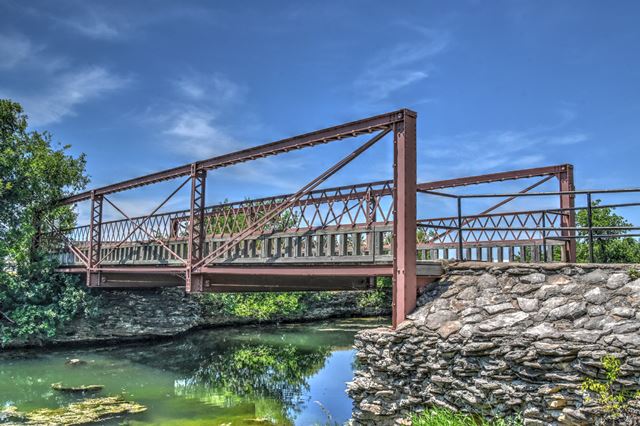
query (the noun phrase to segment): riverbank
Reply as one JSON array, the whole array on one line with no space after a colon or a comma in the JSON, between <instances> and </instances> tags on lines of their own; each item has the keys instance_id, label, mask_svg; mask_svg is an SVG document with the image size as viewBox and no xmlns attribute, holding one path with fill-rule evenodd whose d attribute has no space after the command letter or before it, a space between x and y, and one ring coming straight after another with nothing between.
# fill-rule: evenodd
<instances>
[{"instance_id":1,"label":"riverbank","mask_svg":"<svg viewBox=\"0 0 640 426\"><path fill-rule=\"evenodd\" d=\"M389 316L391 309L391 295L387 288L364 291L352 291L263 294L188 294L181 288L114 290L103 289L90 291L93 305L89 313L85 313L65 324L52 336L17 339L5 344L4 349L13 349L40 346L67 345L65 346L103 344L165 338L181 335L192 330L253 324L265 324L316 321L331 318Z\"/></svg>"}]
</instances>

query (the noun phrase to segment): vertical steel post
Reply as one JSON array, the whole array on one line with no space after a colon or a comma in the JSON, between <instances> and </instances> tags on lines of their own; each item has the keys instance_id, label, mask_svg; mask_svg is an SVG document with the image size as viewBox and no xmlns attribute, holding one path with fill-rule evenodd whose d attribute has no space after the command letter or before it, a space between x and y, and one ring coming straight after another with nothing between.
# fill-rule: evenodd
<instances>
[{"instance_id":1,"label":"vertical steel post","mask_svg":"<svg viewBox=\"0 0 640 426\"><path fill-rule=\"evenodd\" d=\"M575 194L564 194L560 195L561 221L561 227L565 228L575 228L576 221L575 210ZM565 243L563 248L564 252L564 258L566 262L576 263L576 250L575 229L562 230L562 236L565 237ZM564 170L557 175L559 182L560 192L569 192L575 190L573 169L572 165L568 164L564 166Z\"/></svg>"},{"instance_id":2,"label":"vertical steel post","mask_svg":"<svg viewBox=\"0 0 640 426\"><path fill-rule=\"evenodd\" d=\"M91 286L100 286L100 271L95 269L100 260L101 246L101 232L103 205L103 195L98 195L92 190L91 197L91 210L89 236L89 267L87 271L87 279L86 284L91 287Z\"/></svg>"},{"instance_id":3,"label":"vertical steel post","mask_svg":"<svg viewBox=\"0 0 640 426\"><path fill-rule=\"evenodd\" d=\"M402 110L402 120L394 125L394 189L393 206L394 214L393 237L393 328L397 327L416 306L417 290L416 261L416 113L408 110Z\"/></svg>"},{"instance_id":4,"label":"vertical steel post","mask_svg":"<svg viewBox=\"0 0 640 426\"><path fill-rule=\"evenodd\" d=\"M543 211L541 220L542 222L542 233L543 255L543 262L549 262L547 250L546 225L546 213L547 212ZM553 259L550 260L553 261Z\"/></svg>"},{"instance_id":5,"label":"vertical steel post","mask_svg":"<svg viewBox=\"0 0 640 426\"><path fill-rule=\"evenodd\" d=\"M458 218L457 216L458 224L458 251L457 256L458 260L462 261L464 260L463 249L462 216L462 197L458 196L457 199L457 212Z\"/></svg>"},{"instance_id":6,"label":"vertical steel post","mask_svg":"<svg viewBox=\"0 0 640 426\"><path fill-rule=\"evenodd\" d=\"M376 197L371 194L371 190L368 190L366 194L365 204L367 229L370 231L367 234L367 249L370 256L375 257L375 233L371 230L372 224L376 221L377 215L377 202Z\"/></svg>"},{"instance_id":7,"label":"vertical steel post","mask_svg":"<svg viewBox=\"0 0 640 426\"><path fill-rule=\"evenodd\" d=\"M202 259L204 252L204 246L206 234L204 213L205 205L206 181L207 170L198 169L197 164L193 163L191 170L191 183L190 212L188 240L188 251L187 266L185 276L187 292L198 292L203 290L203 283L201 274L194 274L193 265Z\"/></svg>"},{"instance_id":8,"label":"vertical steel post","mask_svg":"<svg viewBox=\"0 0 640 426\"><path fill-rule=\"evenodd\" d=\"M590 263L594 263L593 233L592 212L592 195L589 191L587 194L587 215L588 237L588 241L589 259Z\"/></svg>"}]
</instances>

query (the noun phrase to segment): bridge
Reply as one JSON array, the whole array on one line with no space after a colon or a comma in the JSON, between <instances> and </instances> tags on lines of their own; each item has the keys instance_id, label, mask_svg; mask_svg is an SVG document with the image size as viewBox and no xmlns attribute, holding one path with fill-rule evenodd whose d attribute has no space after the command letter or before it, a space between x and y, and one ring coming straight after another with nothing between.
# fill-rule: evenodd
<instances>
[{"instance_id":1,"label":"bridge","mask_svg":"<svg viewBox=\"0 0 640 426\"><path fill-rule=\"evenodd\" d=\"M393 325L399 324L415 307L418 288L442 275L444 259L509 262L562 260L576 261L573 167L567 164L421 183L417 182L416 112L405 109L300 135L98 188L60 200L60 205L90 204L89 224L68 228L43 219L37 243L59 261L60 271L84 275L88 287L113 288L184 286L187 292L312 291L365 289L374 285L376 277L391 277L393 285ZM365 139L359 147L292 194L207 205L205 198L208 171L328 143L338 144L350 138ZM392 179L335 187L323 187L324 183L374 145L388 139L393 145ZM497 204L472 215L463 214L462 197L441 192L447 188L531 178L540 178L518 193L502 196ZM111 195L167 181L176 182L175 188L146 216L133 216L115 201ZM503 211L505 205L553 178L558 181L557 207L537 210ZM457 204L457 212L449 217L417 217L418 196L453 198ZM163 211L167 203L181 191L189 190L189 203L183 211ZM123 217L117 220L103 220L103 211L106 206Z\"/></svg>"}]
</instances>

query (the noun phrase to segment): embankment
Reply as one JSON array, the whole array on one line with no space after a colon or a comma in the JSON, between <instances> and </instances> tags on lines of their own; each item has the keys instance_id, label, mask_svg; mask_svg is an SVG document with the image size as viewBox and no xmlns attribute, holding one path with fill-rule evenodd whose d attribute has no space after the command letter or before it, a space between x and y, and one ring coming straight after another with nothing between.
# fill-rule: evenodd
<instances>
[{"instance_id":1,"label":"embankment","mask_svg":"<svg viewBox=\"0 0 640 426\"><path fill-rule=\"evenodd\" d=\"M594 424L602 413L595 403L584 400L581 384L588 377L605 380L600 359L608 353L617 356L622 362L619 383L629 391L639 389L640 380L640 280L629 266L548 264L500 265L461 263L451 265L443 278L429 286L419 299L419 306L409 319L396 330L381 328L359 332L356 342L360 367L353 382L349 384L349 393L354 400L354 424L403 424L410 413L434 406L490 415L510 415L520 413L528 425L571 424Z\"/></svg>"},{"instance_id":2,"label":"embankment","mask_svg":"<svg viewBox=\"0 0 640 426\"><path fill-rule=\"evenodd\" d=\"M262 323L311 321L336 317L357 317L390 315L391 304L389 290L323 292L319 293L297 293L289 294L281 300L269 301L273 305L272 313L257 309L253 312L250 305L233 308L232 303L243 304L242 298L227 299L213 294L186 294L182 288L166 288L162 289L124 290L103 289L90 291L95 303L92 315L83 315L66 324L52 337L9 342L4 349L29 346L63 344L86 344L109 343L174 336L193 329ZM260 303L259 299L251 303Z\"/></svg>"}]
</instances>

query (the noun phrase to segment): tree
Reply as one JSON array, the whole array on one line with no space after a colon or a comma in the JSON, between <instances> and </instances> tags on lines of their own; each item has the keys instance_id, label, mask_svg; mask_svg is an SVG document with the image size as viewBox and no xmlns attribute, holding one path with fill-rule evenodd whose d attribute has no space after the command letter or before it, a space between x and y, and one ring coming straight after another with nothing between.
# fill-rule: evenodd
<instances>
[{"instance_id":1,"label":"tree","mask_svg":"<svg viewBox=\"0 0 640 426\"><path fill-rule=\"evenodd\" d=\"M637 239L625 236L627 230L594 230L594 262L599 263L640 263L640 243ZM601 200L596 200L592 202L592 227L618 227L633 226L624 217L615 213L615 208L605 207L601 207ZM577 262L589 262L589 247L586 238L579 240L577 247ZM579 210L576 215L577 226L587 228L588 226L588 214L587 210ZM599 235L619 235L619 237L611 238L598 238ZM579 231L578 235L584 237L588 236L588 231Z\"/></svg>"},{"instance_id":2,"label":"tree","mask_svg":"<svg viewBox=\"0 0 640 426\"><path fill-rule=\"evenodd\" d=\"M0 343L5 343L16 337L52 335L60 325L86 306L86 293L74 278L55 273L55 264L39 253L31 253L31 243L38 225L52 221L61 226L70 225L76 220L73 211L67 207L55 207L55 201L85 187L88 181L85 171L85 155L74 157L67 153L69 146L54 146L51 134L47 132L28 131L27 117L18 103L0 99Z\"/></svg>"},{"instance_id":3,"label":"tree","mask_svg":"<svg viewBox=\"0 0 640 426\"><path fill-rule=\"evenodd\" d=\"M55 201L71 193L84 188L88 181L85 171L85 155L75 158L67 154L69 145L54 147L50 133L44 132L28 131L27 117L18 103L0 99L0 268L4 269L7 259L24 265L33 234L36 215L40 212L49 219L64 223L74 219L71 210L65 207L51 208Z\"/></svg>"}]
</instances>

